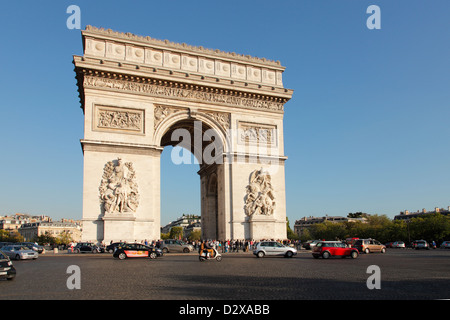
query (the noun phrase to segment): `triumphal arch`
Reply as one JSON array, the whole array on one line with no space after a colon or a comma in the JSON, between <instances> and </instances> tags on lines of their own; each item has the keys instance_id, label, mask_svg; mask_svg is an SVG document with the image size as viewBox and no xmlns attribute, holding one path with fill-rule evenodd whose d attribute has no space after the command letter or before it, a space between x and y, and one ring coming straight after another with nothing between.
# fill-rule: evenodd
<instances>
[{"instance_id":1,"label":"triumphal arch","mask_svg":"<svg viewBox=\"0 0 450 320\"><path fill-rule=\"evenodd\" d=\"M160 157L164 146L179 146L192 152L199 164L201 199L202 236L206 239L286 239L285 182L283 132L284 106L294 92L283 87L282 74L285 68L277 61L231 53L88 26L82 33L84 55L73 57L79 94L84 117L84 136L81 142L84 158L83 197L83 241L155 240L160 238ZM182 152L172 153L172 161L178 164L186 160Z\"/></svg>"}]
</instances>

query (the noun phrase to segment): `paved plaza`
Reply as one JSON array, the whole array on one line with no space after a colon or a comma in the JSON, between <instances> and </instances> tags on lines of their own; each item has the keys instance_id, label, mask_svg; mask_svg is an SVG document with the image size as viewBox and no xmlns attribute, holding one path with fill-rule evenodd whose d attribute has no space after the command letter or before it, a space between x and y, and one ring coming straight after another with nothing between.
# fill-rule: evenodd
<instances>
[{"instance_id":1,"label":"paved plaza","mask_svg":"<svg viewBox=\"0 0 450 320\"><path fill-rule=\"evenodd\" d=\"M265 300L415 300L446 299L450 298L450 277L448 271L450 259L450 250L434 250L424 251L392 249L385 254L360 255L357 259L313 259L309 251L303 250L294 258L267 257L259 260L250 253L225 253L222 262L213 261L199 262L196 254L167 254L163 257L154 260L146 259L130 259L122 261L114 258L109 254L72 254L64 253L40 255L36 261L13 261L18 273L15 281L1 281L0 300L17 299L32 300L50 299L65 300L117 300ZM372 275L368 271L368 267L376 264L380 269L381 288L369 290L367 286L367 279ZM68 289L67 281L71 274L67 272L68 266L78 266L81 274L80 289Z\"/></svg>"}]
</instances>

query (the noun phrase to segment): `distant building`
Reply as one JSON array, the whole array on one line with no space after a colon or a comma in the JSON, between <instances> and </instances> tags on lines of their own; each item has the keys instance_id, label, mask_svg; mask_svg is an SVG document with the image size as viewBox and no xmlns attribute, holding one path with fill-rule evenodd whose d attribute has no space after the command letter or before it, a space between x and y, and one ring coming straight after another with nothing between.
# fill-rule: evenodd
<instances>
[{"instance_id":1,"label":"distant building","mask_svg":"<svg viewBox=\"0 0 450 320\"><path fill-rule=\"evenodd\" d=\"M19 229L25 224L37 222L42 221L51 221L50 217L43 215L37 216L33 216L26 214L21 213L17 213L9 216L0 216L0 230L4 230L9 232L10 234L14 233L18 233Z\"/></svg>"},{"instance_id":2,"label":"distant building","mask_svg":"<svg viewBox=\"0 0 450 320\"><path fill-rule=\"evenodd\" d=\"M181 218L180 216L177 220L171 222L165 226L161 228L161 233L169 233L172 227L181 227L185 229L190 226L191 226L190 231L193 227L193 225L200 226L201 229L201 216L197 215L187 215L183 214Z\"/></svg>"},{"instance_id":3,"label":"distant building","mask_svg":"<svg viewBox=\"0 0 450 320\"><path fill-rule=\"evenodd\" d=\"M450 215L450 206L448 206L447 209L437 207L432 211L427 211L426 209L422 209L422 211L411 212L407 210L400 212L400 214L395 216L393 220L405 220L407 221L413 218L420 217L425 217L432 214L439 213L443 215Z\"/></svg>"},{"instance_id":4,"label":"distant building","mask_svg":"<svg viewBox=\"0 0 450 320\"><path fill-rule=\"evenodd\" d=\"M81 241L82 224L78 221L68 220L63 219L62 221L41 221L30 223L23 224L18 231L23 236L25 241L33 241L36 237L47 234L53 237L58 238L62 234L67 233L71 237L72 241L77 242Z\"/></svg>"},{"instance_id":5,"label":"distant building","mask_svg":"<svg viewBox=\"0 0 450 320\"><path fill-rule=\"evenodd\" d=\"M296 220L294 226L294 232L300 236L305 231L303 230L307 229L316 224L327 222L337 223L346 222L357 222L357 221L361 222L366 223L367 219L363 217L359 218L351 218L339 216L326 216L328 215L321 217L304 217L300 220Z\"/></svg>"}]
</instances>

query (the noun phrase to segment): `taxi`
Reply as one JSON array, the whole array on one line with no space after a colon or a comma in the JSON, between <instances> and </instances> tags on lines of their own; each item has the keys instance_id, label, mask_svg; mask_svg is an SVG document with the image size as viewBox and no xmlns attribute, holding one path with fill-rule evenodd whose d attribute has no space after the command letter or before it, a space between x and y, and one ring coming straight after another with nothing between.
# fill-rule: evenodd
<instances>
[{"instance_id":1,"label":"taxi","mask_svg":"<svg viewBox=\"0 0 450 320\"><path fill-rule=\"evenodd\" d=\"M124 244L118 247L116 251L113 253L113 257L122 260L129 258L147 258L154 259L158 257L163 255L162 251L153 247L137 243L130 243L128 244Z\"/></svg>"}]
</instances>

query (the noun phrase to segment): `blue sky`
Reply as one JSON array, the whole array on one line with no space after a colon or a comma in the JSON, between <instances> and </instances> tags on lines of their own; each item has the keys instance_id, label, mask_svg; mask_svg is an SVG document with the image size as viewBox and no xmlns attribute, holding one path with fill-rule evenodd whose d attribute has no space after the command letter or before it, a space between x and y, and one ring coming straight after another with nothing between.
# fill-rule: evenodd
<instances>
[{"instance_id":1,"label":"blue sky","mask_svg":"<svg viewBox=\"0 0 450 320\"><path fill-rule=\"evenodd\" d=\"M292 100L286 104L284 129L285 139L287 215L292 223L303 216L342 215L358 211L393 216L406 209L411 211L450 206L449 126L450 112L450 18L450 2L446 0L419 1L415 0L265 1L17 1L4 3L0 12L1 29L0 82L2 123L0 130L2 181L0 185L0 215L18 212L49 215L53 218L82 218L82 185L83 157L79 141L83 136L83 114L80 108L71 56L82 54L81 32L66 28L67 6L74 4L80 6L82 29L89 25L216 49L278 60L286 67L283 79L285 87L295 90ZM175 166L171 163L169 149L162 154L162 223L166 223L185 213L200 213L198 165ZM366 8L373 3L381 8L381 30L368 30Z\"/></svg>"}]
</instances>

